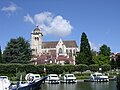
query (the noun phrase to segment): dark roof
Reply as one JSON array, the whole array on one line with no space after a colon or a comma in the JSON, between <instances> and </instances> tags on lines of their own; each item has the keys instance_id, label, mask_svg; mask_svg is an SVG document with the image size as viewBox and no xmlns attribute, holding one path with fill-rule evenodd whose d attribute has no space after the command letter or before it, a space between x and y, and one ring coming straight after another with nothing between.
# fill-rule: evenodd
<instances>
[{"instance_id":1,"label":"dark roof","mask_svg":"<svg viewBox=\"0 0 120 90\"><path fill-rule=\"evenodd\" d=\"M42 48L56 48L56 44L57 45L59 41L52 41L50 42L43 42ZM74 40L71 40L67 41L63 41L63 45L64 43L67 48L70 47L70 48L73 47L77 47L76 41Z\"/></svg>"}]
</instances>

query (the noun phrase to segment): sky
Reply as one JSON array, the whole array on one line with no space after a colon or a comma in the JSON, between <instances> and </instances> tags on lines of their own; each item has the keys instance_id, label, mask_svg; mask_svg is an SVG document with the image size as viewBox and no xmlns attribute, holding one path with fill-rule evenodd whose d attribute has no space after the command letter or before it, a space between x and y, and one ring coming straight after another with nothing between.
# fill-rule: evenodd
<instances>
[{"instance_id":1,"label":"sky","mask_svg":"<svg viewBox=\"0 0 120 90\"><path fill-rule=\"evenodd\" d=\"M111 48L111 52L115 53L120 52L120 43L119 39L120 35L120 0L0 0L0 45L2 49L3 50L4 50L11 38L16 38L20 36L23 37L30 42L31 34L32 30L34 30L36 26L40 26L39 27L43 33L43 41L56 41L60 40L60 38L63 40L76 40L78 47L80 46L80 41L82 32L85 32L87 36L92 49L96 50L94 51L99 51L99 47L104 44L105 44Z\"/></svg>"}]
</instances>

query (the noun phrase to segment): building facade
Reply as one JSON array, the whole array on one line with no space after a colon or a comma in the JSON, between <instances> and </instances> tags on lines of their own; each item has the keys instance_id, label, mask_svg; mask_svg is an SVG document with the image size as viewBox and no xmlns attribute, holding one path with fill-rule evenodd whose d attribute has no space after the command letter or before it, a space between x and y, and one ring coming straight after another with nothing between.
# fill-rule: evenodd
<instances>
[{"instance_id":1,"label":"building facade","mask_svg":"<svg viewBox=\"0 0 120 90\"><path fill-rule=\"evenodd\" d=\"M41 31L37 26L32 32L31 35L31 44L32 54L34 57L33 56L32 60L34 63L35 64L46 64L44 63L53 64L60 64L65 65L63 64L67 63L75 65L75 56L77 51L78 53L78 48L77 44L75 40L70 40L64 41L61 39L58 41L51 41L47 42L43 41L43 35Z\"/></svg>"}]
</instances>

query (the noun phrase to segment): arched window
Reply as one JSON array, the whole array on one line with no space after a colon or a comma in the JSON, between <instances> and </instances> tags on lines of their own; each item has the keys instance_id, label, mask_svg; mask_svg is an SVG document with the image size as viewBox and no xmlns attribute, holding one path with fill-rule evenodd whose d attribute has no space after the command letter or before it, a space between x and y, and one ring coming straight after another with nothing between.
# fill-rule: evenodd
<instances>
[{"instance_id":1,"label":"arched window","mask_svg":"<svg viewBox=\"0 0 120 90\"><path fill-rule=\"evenodd\" d=\"M63 53L62 48L59 48L59 53Z\"/></svg>"}]
</instances>

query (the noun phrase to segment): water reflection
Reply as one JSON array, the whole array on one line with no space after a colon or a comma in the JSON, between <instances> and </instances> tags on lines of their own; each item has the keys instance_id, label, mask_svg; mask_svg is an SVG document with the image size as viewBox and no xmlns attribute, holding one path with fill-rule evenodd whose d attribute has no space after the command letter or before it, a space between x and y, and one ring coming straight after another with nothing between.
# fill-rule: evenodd
<instances>
[{"instance_id":1,"label":"water reflection","mask_svg":"<svg viewBox=\"0 0 120 90\"><path fill-rule=\"evenodd\" d=\"M45 84L42 86L42 90L117 90L116 87L116 82L114 81L110 81L112 82L103 82L105 83L101 82L102 83L98 82L100 83L94 82L80 82L73 84Z\"/></svg>"}]
</instances>

